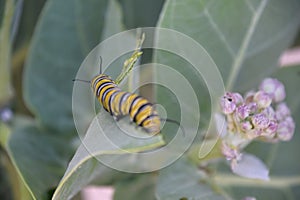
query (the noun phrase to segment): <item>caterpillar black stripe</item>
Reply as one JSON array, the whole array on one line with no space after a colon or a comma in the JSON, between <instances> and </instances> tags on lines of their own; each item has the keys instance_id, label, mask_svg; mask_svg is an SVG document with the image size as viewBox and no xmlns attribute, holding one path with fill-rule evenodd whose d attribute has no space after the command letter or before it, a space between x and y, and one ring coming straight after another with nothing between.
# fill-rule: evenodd
<instances>
[{"instance_id":1,"label":"caterpillar black stripe","mask_svg":"<svg viewBox=\"0 0 300 200\"><path fill-rule=\"evenodd\" d=\"M92 89L99 102L101 103L104 109L117 119L128 114L131 120L131 121L144 128L147 132L151 133L156 134L160 132L160 125L161 121L159 116L154 107L148 100L136 94L122 91L112 79L108 76L104 74L100 74L92 79L91 84Z\"/></svg>"}]
</instances>

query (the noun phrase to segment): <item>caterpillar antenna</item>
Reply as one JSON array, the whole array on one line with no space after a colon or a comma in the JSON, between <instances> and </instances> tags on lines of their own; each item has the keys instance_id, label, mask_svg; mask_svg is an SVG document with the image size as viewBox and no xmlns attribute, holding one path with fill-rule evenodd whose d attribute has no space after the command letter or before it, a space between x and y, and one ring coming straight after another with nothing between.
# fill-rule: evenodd
<instances>
[{"instance_id":1,"label":"caterpillar antenna","mask_svg":"<svg viewBox=\"0 0 300 200\"><path fill-rule=\"evenodd\" d=\"M99 73L102 74L102 57L100 55L100 69Z\"/></svg>"},{"instance_id":2,"label":"caterpillar antenna","mask_svg":"<svg viewBox=\"0 0 300 200\"><path fill-rule=\"evenodd\" d=\"M79 81L83 82L90 83L90 81L79 79L74 79L71 81Z\"/></svg>"}]
</instances>

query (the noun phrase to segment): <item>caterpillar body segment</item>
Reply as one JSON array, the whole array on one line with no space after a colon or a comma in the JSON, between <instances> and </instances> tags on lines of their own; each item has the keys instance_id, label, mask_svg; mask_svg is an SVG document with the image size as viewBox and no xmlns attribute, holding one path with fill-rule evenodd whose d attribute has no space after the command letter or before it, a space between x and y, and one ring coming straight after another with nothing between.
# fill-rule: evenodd
<instances>
[{"instance_id":1,"label":"caterpillar body segment","mask_svg":"<svg viewBox=\"0 0 300 200\"><path fill-rule=\"evenodd\" d=\"M105 110L111 114L115 119L119 119L123 116L129 115L131 121L142 127L149 133L156 134L160 132L160 128L161 120L158 114L153 105L146 99L136 94L122 91L112 79L108 76L104 74L100 74L95 77L91 80L91 85L93 92Z\"/></svg>"}]
</instances>

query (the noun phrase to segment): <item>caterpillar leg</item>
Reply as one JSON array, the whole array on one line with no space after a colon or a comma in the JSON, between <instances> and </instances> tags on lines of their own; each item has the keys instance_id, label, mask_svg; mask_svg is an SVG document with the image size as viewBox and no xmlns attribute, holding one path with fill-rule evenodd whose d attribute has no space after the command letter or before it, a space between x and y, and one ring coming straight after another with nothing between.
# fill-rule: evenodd
<instances>
[{"instance_id":1,"label":"caterpillar leg","mask_svg":"<svg viewBox=\"0 0 300 200\"><path fill-rule=\"evenodd\" d=\"M115 121L118 121L126 116L123 115L115 116L113 114L113 117Z\"/></svg>"}]
</instances>

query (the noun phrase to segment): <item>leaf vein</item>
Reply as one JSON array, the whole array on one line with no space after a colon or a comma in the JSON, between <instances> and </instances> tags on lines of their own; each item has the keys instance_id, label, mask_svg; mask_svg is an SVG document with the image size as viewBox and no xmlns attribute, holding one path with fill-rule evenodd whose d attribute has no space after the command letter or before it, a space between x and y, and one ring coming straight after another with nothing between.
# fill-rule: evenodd
<instances>
[{"instance_id":1,"label":"leaf vein","mask_svg":"<svg viewBox=\"0 0 300 200\"><path fill-rule=\"evenodd\" d=\"M241 68L245 57L246 56L246 52L249 45L252 37L256 29L257 25L266 6L268 2L268 0L262 0L256 12L254 13L250 23L250 25L246 33L239 50L238 51L237 55L234 60L231 69L230 73L226 86L227 91L230 91L233 87L234 82L235 84L236 79Z\"/></svg>"},{"instance_id":2,"label":"leaf vein","mask_svg":"<svg viewBox=\"0 0 300 200\"><path fill-rule=\"evenodd\" d=\"M210 23L212 27L219 36L221 40L225 45L225 46L229 52L233 59L235 55L235 54L233 50L229 44L228 43L226 39L216 23L214 21L208 10L208 9L205 8L204 10L204 14L207 18L209 23Z\"/></svg>"}]
</instances>

